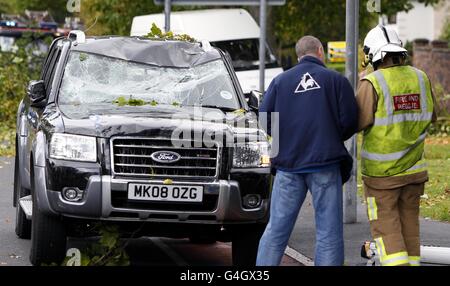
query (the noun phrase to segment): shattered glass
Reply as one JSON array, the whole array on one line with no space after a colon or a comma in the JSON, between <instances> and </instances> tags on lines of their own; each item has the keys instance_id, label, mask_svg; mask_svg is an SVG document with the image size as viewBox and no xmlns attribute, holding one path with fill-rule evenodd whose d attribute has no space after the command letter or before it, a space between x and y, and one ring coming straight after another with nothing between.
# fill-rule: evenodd
<instances>
[{"instance_id":1,"label":"shattered glass","mask_svg":"<svg viewBox=\"0 0 450 286\"><path fill-rule=\"evenodd\" d=\"M158 104L172 105L176 103L182 106L205 105L236 109L241 108L229 74L222 60L216 60L200 65L188 68L161 67L138 63L92 54L72 51L70 55L65 71L59 95L59 103L73 105L100 104L107 103L111 104L120 97L127 99L136 99L143 100L148 103L154 101Z\"/></svg>"}]
</instances>

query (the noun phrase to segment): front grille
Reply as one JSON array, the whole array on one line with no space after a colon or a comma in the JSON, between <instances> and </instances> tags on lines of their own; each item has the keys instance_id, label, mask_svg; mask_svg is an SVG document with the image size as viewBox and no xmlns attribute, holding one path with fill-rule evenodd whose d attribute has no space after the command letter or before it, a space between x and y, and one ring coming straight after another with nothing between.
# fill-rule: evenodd
<instances>
[{"instance_id":1,"label":"front grille","mask_svg":"<svg viewBox=\"0 0 450 286\"><path fill-rule=\"evenodd\" d=\"M144 138L114 138L112 141L112 158L113 172L115 176L142 177L146 177L155 178L160 177L169 178L206 177L213 178L218 176L219 156L220 152L217 145L212 146L207 146L203 143L183 142L187 147L179 147L181 142L176 142L178 146L175 146L170 139ZM180 155L180 159L176 162L172 163L164 163L155 161L151 156L153 152L166 151L175 152Z\"/></svg>"}]
</instances>

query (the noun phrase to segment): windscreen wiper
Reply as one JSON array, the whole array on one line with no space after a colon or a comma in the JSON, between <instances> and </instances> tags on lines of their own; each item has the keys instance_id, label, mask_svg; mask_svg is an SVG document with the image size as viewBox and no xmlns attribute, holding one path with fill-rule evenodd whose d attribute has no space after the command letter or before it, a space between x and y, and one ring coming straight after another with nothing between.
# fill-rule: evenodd
<instances>
[{"instance_id":1,"label":"windscreen wiper","mask_svg":"<svg viewBox=\"0 0 450 286\"><path fill-rule=\"evenodd\" d=\"M228 112L232 112L238 110L235 108L225 107L221 106L211 105L202 105L197 107L208 108L213 108L218 109L222 111Z\"/></svg>"}]
</instances>

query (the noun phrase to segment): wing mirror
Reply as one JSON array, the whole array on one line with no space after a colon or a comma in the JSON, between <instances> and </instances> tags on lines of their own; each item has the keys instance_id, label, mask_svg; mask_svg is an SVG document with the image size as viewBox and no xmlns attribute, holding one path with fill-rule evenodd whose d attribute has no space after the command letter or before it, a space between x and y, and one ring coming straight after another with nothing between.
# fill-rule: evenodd
<instances>
[{"instance_id":1,"label":"wing mirror","mask_svg":"<svg viewBox=\"0 0 450 286\"><path fill-rule=\"evenodd\" d=\"M251 110L257 112L259 108L259 103L261 99L262 95L262 93L256 90L254 90L249 93L245 95L245 96L247 103Z\"/></svg>"},{"instance_id":2,"label":"wing mirror","mask_svg":"<svg viewBox=\"0 0 450 286\"><path fill-rule=\"evenodd\" d=\"M43 80L38 80L40 81L30 81L30 82L27 89L27 94L30 99L31 103L31 106L38 107L43 107L45 104L46 94L44 82Z\"/></svg>"}]
</instances>

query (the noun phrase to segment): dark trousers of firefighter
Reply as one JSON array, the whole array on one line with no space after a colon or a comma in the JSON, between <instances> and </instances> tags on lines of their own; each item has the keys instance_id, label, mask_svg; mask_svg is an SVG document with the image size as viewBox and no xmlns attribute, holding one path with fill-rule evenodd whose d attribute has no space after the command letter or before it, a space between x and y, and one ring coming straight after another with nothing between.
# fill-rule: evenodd
<instances>
[{"instance_id":1,"label":"dark trousers of firefighter","mask_svg":"<svg viewBox=\"0 0 450 286\"><path fill-rule=\"evenodd\" d=\"M372 236L376 243L377 249L380 259L381 265L386 266L415 266L420 265L420 237L419 214L420 197L424 192L424 183L420 184L412 184L401 187L402 188L384 190L372 188L364 184L366 203L371 232Z\"/></svg>"}]
</instances>

